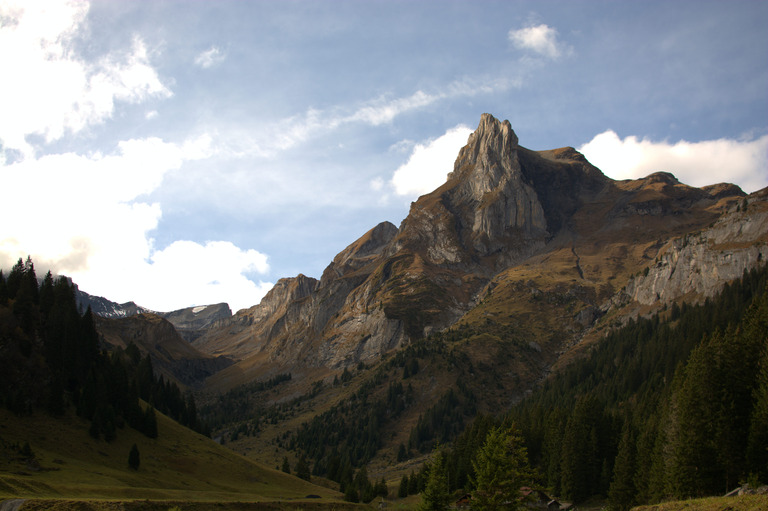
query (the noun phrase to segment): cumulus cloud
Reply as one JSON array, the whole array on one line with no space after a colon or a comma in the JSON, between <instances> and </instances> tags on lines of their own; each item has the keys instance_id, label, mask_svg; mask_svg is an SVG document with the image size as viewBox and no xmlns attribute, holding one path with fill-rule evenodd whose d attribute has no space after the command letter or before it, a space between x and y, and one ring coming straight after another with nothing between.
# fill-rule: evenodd
<instances>
[{"instance_id":1,"label":"cumulus cloud","mask_svg":"<svg viewBox=\"0 0 768 511\"><path fill-rule=\"evenodd\" d=\"M466 144L472 129L464 125L459 125L449 130L441 137L423 144L416 144L407 162L399 167L395 172L392 178L391 183L398 195L420 195L431 192L446 181L447 174L453 170L453 165L460 148Z\"/></svg>"},{"instance_id":2,"label":"cumulus cloud","mask_svg":"<svg viewBox=\"0 0 768 511\"><path fill-rule=\"evenodd\" d=\"M109 119L117 102L140 104L152 99L172 96L151 64L143 39L135 36L129 48L88 61L74 51L75 38L84 33L89 4L82 1L0 3L0 47L13 50L0 52L4 79L0 81L0 180L7 192L0 203L0 218L6 219L0 232L0 267L8 268L20 257L31 255L39 269L71 276L84 291L118 301L132 300L156 310L168 310L225 300L235 309L257 304L272 284L251 280L254 276L268 272L267 255L223 241L206 242L176 241L158 250L151 235L162 217L161 205L146 198L161 186L167 172L182 168L185 162L207 158L216 153L211 136L203 135L177 144L153 137L120 141L110 153L79 154L74 152L38 156L36 149ZM224 57L215 48L201 56L199 65L209 66ZM153 119L158 111L150 109L145 118Z\"/></svg>"},{"instance_id":3,"label":"cumulus cloud","mask_svg":"<svg viewBox=\"0 0 768 511\"><path fill-rule=\"evenodd\" d=\"M597 135L590 141L579 148L588 160L613 179L633 179L643 177L657 171L672 172L681 182L698 187L724 182L736 184L749 193L768 186L768 134L753 140L718 139L697 142L681 141L671 143L666 141L658 142L631 136L621 139L612 129Z\"/></svg>"},{"instance_id":4,"label":"cumulus cloud","mask_svg":"<svg viewBox=\"0 0 768 511\"><path fill-rule=\"evenodd\" d=\"M131 48L122 54L110 54L92 62L81 59L73 52L73 41L85 20L89 7L87 2L40 1L36 2L3 2L0 6L0 47L14 50L0 52L0 66L5 77L0 83L0 140L4 152L17 151L24 157L30 156L34 149L27 139L29 135L41 136L48 142L60 139L67 132L77 132L88 126L102 122L112 115L116 101L139 103L151 97L169 97L172 93L160 80L156 71L150 64L146 46L140 38L134 38Z\"/></svg>"},{"instance_id":5,"label":"cumulus cloud","mask_svg":"<svg viewBox=\"0 0 768 511\"><path fill-rule=\"evenodd\" d=\"M224 61L226 55L218 48L214 46L207 50L197 55L194 61L195 64L204 69L210 68Z\"/></svg>"},{"instance_id":6,"label":"cumulus cloud","mask_svg":"<svg viewBox=\"0 0 768 511\"><path fill-rule=\"evenodd\" d=\"M6 222L0 237L0 267L8 268L19 257L31 255L39 267L72 277L84 291L119 301L131 300L156 310L171 310L199 303L226 301L234 307L250 306L258 302L271 284L251 282L249 275L265 273L268 269L266 256L253 250L243 250L227 242L194 243L189 241L178 241L160 251L155 249L151 233L157 227L162 214L161 205L140 199L159 187L166 173L179 168L187 161L205 158L212 154L211 139L205 135L180 144L168 143L156 138L122 141L112 154L81 155L70 153L31 158L0 167L0 178L10 192L0 203L0 218L17 220Z\"/></svg>"},{"instance_id":7,"label":"cumulus cloud","mask_svg":"<svg viewBox=\"0 0 768 511\"><path fill-rule=\"evenodd\" d=\"M528 50L551 59L558 59L559 57L572 51L571 47L559 41L557 30L545 24L535 25L515 30L510 30L508 34L509 39L516 48Z\"/></svg>"}]
</instances>

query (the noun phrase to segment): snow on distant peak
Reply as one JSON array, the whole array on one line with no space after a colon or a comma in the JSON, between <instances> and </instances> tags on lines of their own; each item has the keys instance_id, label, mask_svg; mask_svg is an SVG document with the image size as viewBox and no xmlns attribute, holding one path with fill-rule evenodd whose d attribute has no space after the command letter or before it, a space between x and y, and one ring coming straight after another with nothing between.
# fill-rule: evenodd
<instances>
[{"instance_id":1,"label":"snow on distant peak","mask_svg":"<svg viewBox=\"0 0 768 511\"><path fill-rule=\"evenodd\" d=\"M192 313L195 314L197 314L202 311L204 310L209 306L197 306L192 309Z\"/></svg>"}]
</instances>

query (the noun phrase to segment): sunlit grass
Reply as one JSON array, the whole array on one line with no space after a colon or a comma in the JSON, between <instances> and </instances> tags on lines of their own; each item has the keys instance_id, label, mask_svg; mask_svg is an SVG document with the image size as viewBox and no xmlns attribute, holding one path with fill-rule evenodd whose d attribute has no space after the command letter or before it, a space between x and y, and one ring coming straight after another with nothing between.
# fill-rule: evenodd
<instances>
[{"instance_id":1,"label":"sunlit grass","mask_svg":"<svg viewBox=\"0 0 768 511\"><path fill-rule=\"evenodd\" d=\"M72 414L55 419L41 413L19 418L5 410L0 410L0 499L18 498L98 500L156 500L161 501L242 502L305 501L308 495L321 497L311 499L310 503L342 503L340 494L253 462L193 432L158 414L159 439L150 439L127 427L119 430L116 440L110 443L90 438L87 423ZM138 471L130 469L127 462L130 449L134 442L139 447L141 462ZM24 445L28 441L38 464L30 464L21 458L14 446Z\"/></svg>"}]
</instances>

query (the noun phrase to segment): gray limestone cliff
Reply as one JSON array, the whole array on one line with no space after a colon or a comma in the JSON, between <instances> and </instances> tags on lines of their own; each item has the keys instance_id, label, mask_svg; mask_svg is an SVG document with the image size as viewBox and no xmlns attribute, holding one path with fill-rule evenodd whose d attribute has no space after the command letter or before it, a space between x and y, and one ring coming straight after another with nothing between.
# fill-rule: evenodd
<instances>
[{"instance_id":1,"label":"gray limestone cliff","mask_svg":"<svg viewBox=\"0 0 768 511\"><path fill-rule=\"evenodd\" d=\"M618 302L632 300L644 305L669 303L681 297L700 298L714 296L727 282L741 277L745 270L749 270L768 261L768 190L763 190L746 198L743 202L717 220L711 227L669 240L661 250L654 263L643 273L630 280L621 296L617 297Z\"/></svg>"}]
</instances>

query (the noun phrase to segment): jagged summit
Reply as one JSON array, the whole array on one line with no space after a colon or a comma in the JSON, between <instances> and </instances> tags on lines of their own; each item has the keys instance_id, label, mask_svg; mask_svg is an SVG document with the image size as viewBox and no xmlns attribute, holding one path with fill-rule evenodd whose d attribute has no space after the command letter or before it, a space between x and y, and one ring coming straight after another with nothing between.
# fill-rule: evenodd
<instances>
[{"instance_id":1,"label":"jagged summit","mask_svg":"<svg viewBox=\"0 0 768 511\"><path fill-rule=\"evenodd\" d=\"M552 292L573 294L567 312L558 309L559 298L548 305L555 319L541 331L565 331L540 344L546 353L555 353L572 335L600 317L599 309L636 272L656 256L664 240L710 225L744 194L737 187L721 185L700 189L681 184L671 173L657 173L640 180L613 181L571 146L538 152L522 147L510 123L485 113L458 156L445 184L415 201L399 228L385 221L342 250L329 264L319 281L302 276L281 280L259 305L238 313L195 342L199 348L209 353L224 354L243 361L213 378L216 386L246 375L296 367L333 370L371 359L433 331L443 329L461 321L470 321L481 300L501 303L526 315L543 307L541 303L528 303L529 298Z\"/></svg>"}]
</instances>

